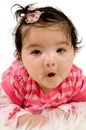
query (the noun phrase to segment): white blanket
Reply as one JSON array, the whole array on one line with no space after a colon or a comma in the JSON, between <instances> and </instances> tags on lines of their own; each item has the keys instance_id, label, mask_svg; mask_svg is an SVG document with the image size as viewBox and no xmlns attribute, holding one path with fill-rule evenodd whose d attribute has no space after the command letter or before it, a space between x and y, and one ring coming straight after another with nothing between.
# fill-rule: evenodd
<instances>
[{"instance_id":1,"label":"white blanket","mask_svg":"<svg viewBox=\"0 0 86 130\"><path fill-rule=\"evenodd\" d=\"M37 127L30 129L32 128L26 128L27 125L22 126L21 128L17 128L16 130L86 130L86 108L85 110L86 106L85 108L84 105L81 104L83 103L79 104L79 106L82 105L80 108L82 109L78 110L79 113L77 117L71 116L67 119L66 120L63 116L57 117L54 112L54 110L50 115L50 121L40 128L39 126L35 126ZM11 128L8 126L8 125L5 115L3 116L4 115L0 115L0 130L15 130Z\"/></svg>"}]
</instances>

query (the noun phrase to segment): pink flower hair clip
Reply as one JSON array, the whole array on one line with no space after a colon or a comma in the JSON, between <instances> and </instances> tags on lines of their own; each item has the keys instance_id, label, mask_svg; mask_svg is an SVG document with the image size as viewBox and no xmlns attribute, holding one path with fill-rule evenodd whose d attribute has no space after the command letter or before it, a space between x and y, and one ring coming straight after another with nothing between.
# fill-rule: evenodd
<instances>
[{"instance_id":1,"label":"pink flower hair clip","mask_svg":"<svg viewBox=\"0 0 86 130\"><path fill-rule=\"evenodd\" d=\"M27 12L25 21L28 25L28 23L34 23L38 21L40 17L43 12L41 12L38 10L37 10L32 13L28 13Z\"/></svg>"}]
</instances>

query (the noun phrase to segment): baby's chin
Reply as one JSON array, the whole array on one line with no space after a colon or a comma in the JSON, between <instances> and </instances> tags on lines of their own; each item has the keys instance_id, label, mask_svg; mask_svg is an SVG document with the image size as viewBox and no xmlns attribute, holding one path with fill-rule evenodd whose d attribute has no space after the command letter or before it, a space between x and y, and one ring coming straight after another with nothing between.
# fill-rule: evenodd
<instances>
[{"instance_id":1,"label":"baby's chin","mask_svg":"<svg viewBox=\"0 0 86 130\"><path fill-rule=\"evenodd\" d=\"M45 87L43 86L40 87L44 93L47 93L53 90L58 87L60 87L58 86L62 83L60 82L58 83L50 84L50 83L46 86Z\"/></svg>"}]
</instances>

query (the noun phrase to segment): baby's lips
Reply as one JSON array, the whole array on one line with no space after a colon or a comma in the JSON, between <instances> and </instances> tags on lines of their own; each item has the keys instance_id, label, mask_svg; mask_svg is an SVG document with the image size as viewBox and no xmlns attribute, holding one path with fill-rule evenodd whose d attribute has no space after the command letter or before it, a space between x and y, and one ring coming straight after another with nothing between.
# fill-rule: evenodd
<instances>
[{"instance_id":1,"label":"baby's lips","mask_svg":"<svg viewBox=\"0 0 86 130\"><path fill-rule=\"evenodd\" d=\"M47 74L48 77L52 77L56 75L55 73L51 72Z\"/></svg>"}]
</instances>

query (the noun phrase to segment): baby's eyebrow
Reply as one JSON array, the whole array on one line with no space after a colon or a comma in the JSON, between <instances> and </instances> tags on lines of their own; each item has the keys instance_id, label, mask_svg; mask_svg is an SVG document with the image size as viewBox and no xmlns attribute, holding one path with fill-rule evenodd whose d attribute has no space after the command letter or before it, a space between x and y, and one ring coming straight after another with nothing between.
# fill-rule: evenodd
<instances>
[{"instance_id":1,"label":"baby's eyebrow","mask_svg":"<svg viewBox=\"0 0 86 130\"><path fill-rule=\"evenodd\" d=\"M33 43L29 44L26 48L27 49L36 48L34 47L44 48L44 46L39 43ZM56 45L57 46L64 45L69 46L70 44L70 43L66 41L62 41L60 42L56 42L55 46Z\"/></svg>"},{"instance_id":2,"label":"baby's eyebrow","mask_svg":"<svg viewBox=\"0 0 86 130\"><path fill-rule=\"evenodd\" d=\"M66 41L61 41L63 42L57 42L56 45L65 45L69 46L70 44L70 43Z\"/></svg>"},{"instance_id":3,"label":"baby's eyebrow","mask_svg":"<svg viewBox=\"0 0 86 130\"><path fill-rule=\"evenodd\" d=\"M29 44L26 49L37 47L42 47L42 45L34 43L35 44Z\"/></svg>"}]
</instances>

